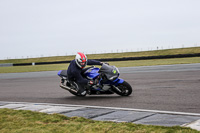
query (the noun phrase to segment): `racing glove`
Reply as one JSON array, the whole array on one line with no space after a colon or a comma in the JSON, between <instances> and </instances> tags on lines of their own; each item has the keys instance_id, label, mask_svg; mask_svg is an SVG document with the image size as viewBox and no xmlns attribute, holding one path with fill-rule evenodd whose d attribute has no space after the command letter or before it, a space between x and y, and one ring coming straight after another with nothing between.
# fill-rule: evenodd
<instances>
[{"instance_id":1,"label":"racing glove","mask_svg":"<svg viewBox=\"0 0 200 133\"><path fill-rule=\"evenodd\" d=\"M90 85L94 85L94 83L91 79L88 83Z\"/></svg>"},{"instance_id":2,"label":"racing glove","mask_svg":"<svg viewBox=\"0 0 200 133\"><path fill-rule=\"evenodd\" d=\"M105 62L103 63L109 65L109 63Z\"/></svg>"},{"instance_id":3,"label":"racing glove","mask_svg":"<svg viewBox=\"0 0 200 133\"><path fill-rule=\"evenodd\" d=\"M101 65L105 64L109 65L109 63L105 62L101 62Z\"/></svg>"},{"instance_id":4,"label":"racing glove","mask_svg":"<svg viewBox=\"0 0 200 133\"><path fill-rule=\"evenodd\" d=\"M91 80L87 83L90 85L96 85L97 84L97 80Z\"/></svg>"}]
</instances>

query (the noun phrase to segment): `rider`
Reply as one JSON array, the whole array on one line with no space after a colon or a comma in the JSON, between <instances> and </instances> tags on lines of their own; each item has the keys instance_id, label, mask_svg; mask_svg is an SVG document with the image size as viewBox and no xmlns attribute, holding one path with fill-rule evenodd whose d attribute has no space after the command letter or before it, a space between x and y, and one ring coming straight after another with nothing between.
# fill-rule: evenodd
<instances>
[{"instance_id":1,"label":"rider","mask_svg":"<svg viewBox=\"0 0 200 133\"><path fill-rule=\"evenodd\" d=\"M103 63L104 62L100 62L100 61L87 59L86 55L80 52L78 52L74 60L71 61L67 71L67 73L69 80L73 80L77 83L78 87L78 94L84 96L86 93L85 88L88 84L93 85L96 83L92 80L88 80L82 77L81 73L83 68L87 65L102 65Z\"/></svg>"}]
</instances>

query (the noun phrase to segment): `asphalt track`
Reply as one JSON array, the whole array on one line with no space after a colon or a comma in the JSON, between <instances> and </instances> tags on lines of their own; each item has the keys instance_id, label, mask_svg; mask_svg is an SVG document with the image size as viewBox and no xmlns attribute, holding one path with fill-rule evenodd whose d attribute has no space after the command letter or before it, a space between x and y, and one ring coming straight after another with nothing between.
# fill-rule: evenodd
<instances>
[{"instance_id":1,"label":"asphalt track","mask_svg":"<svg viewBox=\"0 0 200 133\"><path fill-rule=\"evenodd\" d=\"M60 79L57 75L57 71L42 72L18 73L4 74L0 74L0 101L23 102L47 103L64 104L84 105L97 106L116 107L129 108L142 109L153 110L172 111L181 112L196 113L200 113L200 63L196 64L171 65L161 66L135 67L120 68L121 73L120 77L124 79L132 85L134 91L132 95L128 97L123 97L116 95L91 96L81 97L76 97L72 95L68 92L58 87Z\"/></svg>"}]
</instances>

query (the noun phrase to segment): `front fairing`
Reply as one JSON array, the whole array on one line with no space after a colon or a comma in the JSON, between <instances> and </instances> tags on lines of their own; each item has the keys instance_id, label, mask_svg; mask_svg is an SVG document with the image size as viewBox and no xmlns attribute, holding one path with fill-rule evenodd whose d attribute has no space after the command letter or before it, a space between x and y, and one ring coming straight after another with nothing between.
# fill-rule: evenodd
<instances>
[{"instance_id":1,"label":"front fairing","mask_svg":"<svg viewBox=\"0 0 200 133\"><path fill-rule=\"evenodd\" d=\"M119 77L120 73L117 67L113 66L108 66L110 65L103 64L100 70L99 69L99 73L103 73L104 76L105 74L105 76L108 80L113 81L117 79Z\"/></svg>"}]
</instances>

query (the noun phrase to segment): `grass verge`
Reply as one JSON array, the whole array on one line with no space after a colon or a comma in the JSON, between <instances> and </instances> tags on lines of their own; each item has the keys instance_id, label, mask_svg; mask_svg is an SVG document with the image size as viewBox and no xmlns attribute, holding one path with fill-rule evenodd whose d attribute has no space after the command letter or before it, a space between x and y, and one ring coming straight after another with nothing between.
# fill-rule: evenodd
<instances>
[{"instance_id":1,"label":"grass verge","mask_svg":"<svg viewBox=\"0 0 200 133\"><path fill-rule=\"evenodd\" d=\"M191 54L200 53L200 47L192 47L190 48L185 48L173 49L157 50L151 51L133 52L115 53L96 54L89 54L87 55L88 59L99 59L114 58L131 57L136 57L153 56L167 55L184 54ZM24 63L41 62L46 62L63 61L72 60L74 59L74 55L70 56L64 56L46 57L37 58L19 59L14 59L4 60L0 60L0 64L3 63Z\"/></svg>"},{"instance_id":2,"label":"grass verge","mask_svg":"<svg viewBox=\"0 0 200 133\"><path fill-rule=\"evenodd\" d=\"M114 62L110 62L109 61L110 65L114 65L118 67L125 67L142 66L146 66L159 65L163 65L180 64L187 64L196 63L200 63L200 57L192 57L190 58L179 58L167 59L163 59L145 60L127 61L120 61ZM63 70L67 69L69 64L54 64L52 65L45 65L27 66L23 66L5 67L0 67L0 73L10 73L27 72L45 71Z\"/></svg>"},{"instance_id":3,"label":"grass verge","mask_svg":"<svg viewBox=\"0 0 200 133\"><path fill-rule=\"evenodd\" d=\"M3 133L29 133L27 132L36 133L70 133L74 133L72 132L81 133L129 133L127 132L136 133L197 133L198 131L188 128L181 127L177 126L173 127L153 126L149 125L139 125L131 123L119 123L109 122L95 121L87 119L80 117L72 117L70 118L63 115L57 114L48 114L36 112L22 110L0 109L0 132Z\"/></svg>"}]
</instances>

